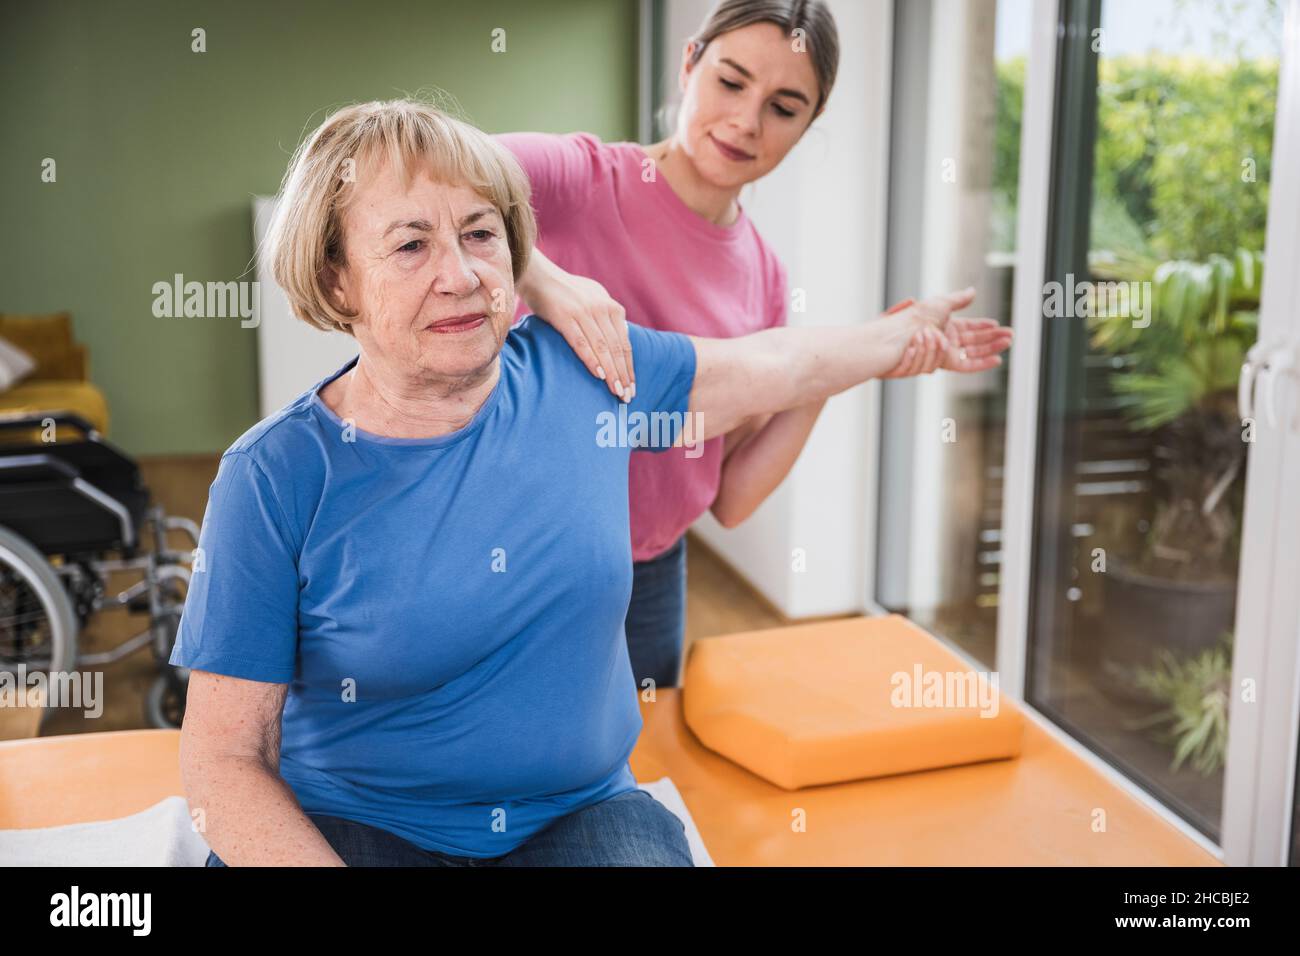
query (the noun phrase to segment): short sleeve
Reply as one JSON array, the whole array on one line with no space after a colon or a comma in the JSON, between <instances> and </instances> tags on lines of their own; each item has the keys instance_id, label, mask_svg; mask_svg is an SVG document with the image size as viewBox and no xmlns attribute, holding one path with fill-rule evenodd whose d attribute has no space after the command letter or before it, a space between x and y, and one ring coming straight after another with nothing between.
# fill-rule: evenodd
<instances>
[{"instance_id":1,"label":"short sleeve","mask_svg":"<svg viewBox=\"0 0 1300 956\"><path fill-rule=\"evenodd\" d=\"M769 319L766 328L774 328L786 326L788 321L789 289L787 272L783 264L773 256L773 262L769 284L771 290L769 301Z\"/></svg>"},{"instance_id":2,"label":"short sleeve","mask_svg":"<svg viewBox=\"0 0 1300 956\"><path fill-rule=\"evenodd\" d=\"M513 153L529 179L531 188L531 203L538 219L539 229L545 230L552 218L571 214L580 208L591 194L593 185L607 173L601 140L593 134L582 132L555 134L532 132L495 134L494 139Z\"/></svg>"},{"instance_id":3,"label":"short sleeve","mask_svg":"<svg viewBox=\"0 0 1300 956\"><path fill-rule=\"evenodd\" d=\"M680 432L689 410L689 401L696 370L696 354L694 344L686 334L650 329L629 321L627 325L636 375L636 392L628 407L628 417L632 422L639 413L652 427L643 430L648 440L635 444L638 448L654 451L664 451L671 447ZM669 427L653 427L662 424Z\"/></svg>"},{"instance_id":4,"label":"short sleeve","mask_svg":"<svg viewBox=\"0 0 1300 956\"><path fill-rule=\"evenodd\" d=\"M297 551L283 512L265 471L245 452L227 452L222 458L210 491L176 642L169 663L262 682L288 683L294 676L296 664L299 586Z\"/></svg>"}]
</instances>

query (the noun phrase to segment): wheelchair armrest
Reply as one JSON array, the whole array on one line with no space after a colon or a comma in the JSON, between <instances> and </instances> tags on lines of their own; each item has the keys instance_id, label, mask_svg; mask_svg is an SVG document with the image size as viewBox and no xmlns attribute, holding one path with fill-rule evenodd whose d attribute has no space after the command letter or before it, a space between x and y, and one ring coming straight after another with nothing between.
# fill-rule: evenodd
<instances>
[{"instance_id":1,"label":"wheelchair armrest","mask_svg":"<svg viewBox=\"0 0 1300 956\"><path fill-rule=\"evenodd\" d=\"M7 455L0 454L0 481L11 482L27 481L37 479L60 478L72 480L80 477L80 473L71 463L46 454L29 454Z\"/></svg>"},{"instance_id":2,"label":"wheelchair armrest","mask_svg":"<svg viewBox=\"0 0 1300 956\"><path fill-rule=\"evenodd\" d=\"M56 426L66 425L79 429L88 440L98 436L98 430L86 419L77 413L65 410L53 410L38 412L20 412L0 415L0 432L43 427L47 420L52 420Z\"/></svg>"},{"instance_id":3,"label":"wheelchair armrest","mask_svg":"<svg viewBox=\"0 0 1300 956\"><path fill-rule=\"evenodd\" d=\"M82 471L72 462L51 452L7 454L0 447L0 523L26 537L44 552L49 550L51 530L61 539L82 532L82 525L95 518L111 522L118 540L128 549L136 546L135 518L125 503L84 477ZM62 527L52 528L56 522L62 522Z\"/></svg>"}]
</instances>

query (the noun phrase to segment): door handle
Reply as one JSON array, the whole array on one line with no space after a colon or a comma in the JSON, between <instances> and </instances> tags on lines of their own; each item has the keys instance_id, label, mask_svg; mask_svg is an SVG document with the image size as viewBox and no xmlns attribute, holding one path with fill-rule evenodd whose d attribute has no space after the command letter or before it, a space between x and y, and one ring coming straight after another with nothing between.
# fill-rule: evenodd
<instances>
[{"instance_id":1,"label":"door handle","mask_svg":"<svg viewBox=\"0 0 1300 956\"><path fill-rule=\"evenodd\" d=\"M1294 366L1294 356L1289 348L1281 347L1270 357L1263 372L1266 382L1266 387L1264 391L1266 416L1271 427L1278 428L1289 428L1289 422L1279 423L1277 415L1277 401L1278 379L1283 376L1289 376L1290 371Z\"/></svg>"},{"instance_id":2,"label":"door handle","mask_svg":"<svg viewBox=\"0 0 1300 956\"><path fill-rule=\"evenodd\" d=\"M1248 351L1242 366L1238 384L1238 406L1239 416L1243 421L1254 418L1254 397L1257 375L1264 362L1265 354L1268 348L1265 343L1257 341Z\"/></svg>"},{"instance_id":3,"label":"door handle","mask_svg":"<svg viewBox=\"0 0 1300 956\"><path fill-rule=\"evenodd\" d=\"M1263 419L1272 428L1290 429L1296 420L1295 416L1287 415L1287 421L1279 421L1277 410L1278 406L1278 379L1284 377L1294 380L1297 363L1297 350L1290 341L1283 342L1257 343L1248 351L1238 383L1238 411L1243 420L1255 417L1257 395L1262 395Z\"/></svg>"}]
</instances>

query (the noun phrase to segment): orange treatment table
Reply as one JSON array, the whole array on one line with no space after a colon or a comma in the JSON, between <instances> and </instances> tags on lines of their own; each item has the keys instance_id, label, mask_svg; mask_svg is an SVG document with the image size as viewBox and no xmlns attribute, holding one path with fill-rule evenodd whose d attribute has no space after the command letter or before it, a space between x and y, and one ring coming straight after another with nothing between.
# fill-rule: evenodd
<instances>
[{"instance_id":1,"label":"orange treatment table","mask_svg":"<svg viewBox=\"0 0 1300 956\"><path fill-rule=\"evenodd\" d=\"M1114 784L1030 719L1026 719L1022 751L1016 758L791 790L775 786L701 745L683 721L681 689L658 690L656 702L640 702L645 726L630 762L640 783L670 777L680 792L714 861L720 866L843 865L1126 865L1189 866L1220 865L1210 854ZM0 828L32 828L115 818L137 813L169 795L183 795L178 766L179 730L137 730L60 736L0 742ZM1105 810L1106 832L1094 832L1094 810Z\"/></svg>"},{"instance_id":2,"label":"orange treatment table","mask_svg":"<svg viewBox=\"0 0 1300 956\"><path fill-rule=\"evenodd\" d=\"M691 659L683 689L658 690L656 702L640 701L644 727L631 759L634 775L642 782L668 775L676 785L715 863L720 866L1002 865L1135 866L1219 866L1219 860L1110 780L1037 723L1020 704L1001 694L1001 707L1017 708L1024 717L1022 746L1017 757L787 790L771 783L702 745L683 719L683 694L690 694ZM899 615L820 622L722 638L734 647L753 637L755 644L768 644L782 631L794 647L824 645L848 636L890 644L957 672L970 667L940 641ZM791 691L807 678L807 667L792 675ZM1104 833L1093 827L1098 810L1104 811ZM708 641L707 637L692 647L692 657Z\"/></svg>"},{"instance_id":3,"label":"orange treatment table","mask_svg":"<svg viewBox=\"0 0 1300 956\"><path fill-rule=\"evenodd\" d=\"M1026 723L1023 753L1019 758L787 791L767 782L700 745L682 720L679 690L658 690L656 703L641 703L645 725L631 761L638 782L671 776L717 866L1007 865L1130 866L1216 866L1219 861L1033 724ZM1105 809L1107 832L1092 832L1093 808ZM795 811L803 810L804 832L794 831Z\"/></svg>"}]
</instances>

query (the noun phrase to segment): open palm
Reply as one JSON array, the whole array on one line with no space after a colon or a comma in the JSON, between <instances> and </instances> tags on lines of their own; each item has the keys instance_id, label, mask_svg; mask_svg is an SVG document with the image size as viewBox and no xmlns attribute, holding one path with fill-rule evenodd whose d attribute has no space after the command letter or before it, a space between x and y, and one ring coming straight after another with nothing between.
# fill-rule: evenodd
<instances>
[{"instance_id":1,"label":"open palm","mask_svg":"<svg viewBox=\"0 0 1300 956\"><path fill-rule=\"evenodd\" d=\"M914 334L897 365L882 377L897 378L928 374L940 368L965 373L985 371L1001 365L1000 353L1009 348L1013 338L1013 330L990 318L972 318L952 317L951 312L970 304L974 297L973 290L928 298L910 307L928 323Z\"/></svg>"}]
</instances>

